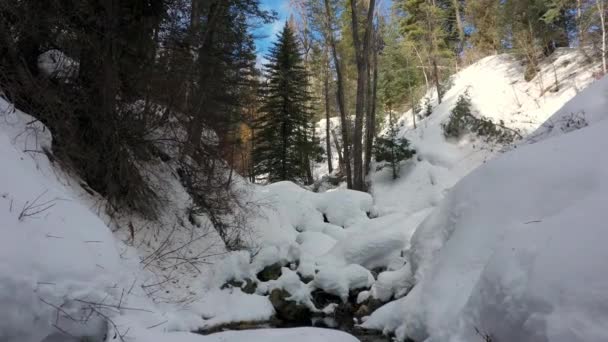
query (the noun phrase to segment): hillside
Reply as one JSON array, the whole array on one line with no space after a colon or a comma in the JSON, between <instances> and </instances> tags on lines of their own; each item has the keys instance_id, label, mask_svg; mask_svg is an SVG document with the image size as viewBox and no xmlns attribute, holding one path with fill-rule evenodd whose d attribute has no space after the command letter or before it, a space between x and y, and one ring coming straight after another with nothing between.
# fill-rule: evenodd
<instances>
[{"instance_id":1,"label":"hillside","mask_svg":"<svg viewBox=\"0 0 608 342\"><path fill-rule=\"evenodd\" d=\"M478 168L460 181L415 232L407 256L416 285L410 294L378 310L364 323L364 327L396 332L398 339L411 338L415 340L468 341L488 337L492 340L543 341L601 341L608 336L602 322L606 317L604 293L607 281L598 262L605 257L605 212L601 207L606 201L607 162L602 151L607 147L605 112L607 80L603 79L582 91L547 121L556 125L544 125L533 134L534 139ZM574 112L586 112L587 127L577 129L565 124Z\"/></svg>"}]
</instances>

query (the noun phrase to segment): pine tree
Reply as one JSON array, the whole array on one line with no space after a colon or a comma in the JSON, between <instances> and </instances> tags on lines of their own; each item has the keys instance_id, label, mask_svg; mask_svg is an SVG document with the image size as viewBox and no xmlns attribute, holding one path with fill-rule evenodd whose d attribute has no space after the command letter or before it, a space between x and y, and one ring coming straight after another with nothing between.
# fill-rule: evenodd
<instances>
[{"instance_id":1,"label":"pine tree","mask_svg":"<svg viewBox=\"0 0 608 342\"><path fill-rule=\"evenodd\" d=\"M300 182L306 180L307 169L311 166L306 162L314 150L311 139L311 112L308 106L310 99L308 91L306 72L295 36L291 27L286 24L267 56L268 62L265 66L266 84L262 107L256 125L257 132L255 145L253 153L254 163L254 171L256 175L266 175L269 182L288 180Z\"/></svg>"},{"instance_id":2,"label":"pine tree","mask_svg":"<svg viewBox=\"0 0 608 342\"><path fill-rule=\"evenodd\" d=\"M410 148L409 142L406 138L398 137L399 130L392 117L392 114L389 110L389 128L386 134L377 138L374 145L374 153L375 159L378 164L378 169L381 169L387 166L391 167L393 179L397 179L399 177L400 163L412 157L416 152Z\"/></svg>"}]
</instances>

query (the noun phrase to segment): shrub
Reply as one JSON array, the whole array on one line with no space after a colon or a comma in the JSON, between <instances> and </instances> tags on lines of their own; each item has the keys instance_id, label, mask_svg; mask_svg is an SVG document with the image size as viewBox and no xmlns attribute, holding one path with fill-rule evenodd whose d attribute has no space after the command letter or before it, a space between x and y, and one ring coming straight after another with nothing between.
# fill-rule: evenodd
<instances>
[{"instance_id":1,"label":"shrub","mask_svg":"<svg viewBox=\"0 0 608 342\"><path fill-rule=\"evenodd\" d=\"M429 117L433 112L433 107L430 98L425 98L425 102L424 107L425 107L424 114L425 117Z\"/></svg>"},{"instance_id":2,"label":"shrub","mask_svg":"<svg viewBox=\"0 0 608 342\"><path fill-rule=\"evenodd\" d=\"M393 179L398 178L400 162L401 162L410 158L416 153L414 149L410 149L408 140L404 138L398 138L397 135L398 131L394 124L390 125L388 135L377 138L374 145L374 156L377 163L379 163L377 169L379 170L387 166L392 167Z\"/></svg>"},{"instance_id":3,"label":"shrub","mask_svg":"<svg viewBox=\"0 0 608 342\"><path fill-rule=\"evenodd\" d=\"M482 138L487 142L493 142L503 144L508 144L521 137L520 133L505 126L504 122L495 123L490 119L482 117L475 117L472 112L472 103L469 95L466 93L459 97L455 107L452 110L449 120L442 124L443 133L445 138L459 139L466 134L474 134Z\"/></svg>"}]
</instances>

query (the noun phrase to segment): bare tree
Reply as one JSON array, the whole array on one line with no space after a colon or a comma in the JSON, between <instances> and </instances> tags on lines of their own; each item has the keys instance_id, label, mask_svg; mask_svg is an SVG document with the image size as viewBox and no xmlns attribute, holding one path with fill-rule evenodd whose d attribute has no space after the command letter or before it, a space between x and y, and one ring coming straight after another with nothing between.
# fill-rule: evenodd
<instances>
[{"instance_id":1,"label":"bare tree","mask_svg":"<svg viewBox=\"0 0 608 342\"><path fill-rule=\"evenodd\" d=\"M341 120L341 127L343 151L343 163L346 173L347 187L351 190L353 187L353 181L350 159L350 148L348 126L348 116L345 102L344 89L344 81L342 73L341 64L340 60L338 56L336 43L333 30L333 17L330 0L324 0L325 14L325 31L326 39L330 44L334 66L336 71L337 87L337 99Z\"/></svg>"},{"instance_id":2,"label":"bare tree","mask_svg":"<svg viewBox=\"0 0 608 342\"><path fill-rule=\"evenodd\" d=\"M362 142L363 130L363 118L365 109L368 81L368 73L370 54L370 47L373 24L373 18L375 7L375 0L370 0L367 11L367 18L363 38L360 37L359 16L359 10L357 4L357 0L349 0L351 7L351 23L357 68L357 90L355 110L355 119L353 140L353 157L354 169L353 188L364 192L365 188L363 166L363 146Z\"/></svg>"}]
</instances>

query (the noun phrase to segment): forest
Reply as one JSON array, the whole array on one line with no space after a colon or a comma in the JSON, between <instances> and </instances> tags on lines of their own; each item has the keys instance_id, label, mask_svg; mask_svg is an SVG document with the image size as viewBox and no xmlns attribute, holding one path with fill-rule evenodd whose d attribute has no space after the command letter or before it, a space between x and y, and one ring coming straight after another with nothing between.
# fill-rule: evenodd
<instances>
[{"instance_id":1,"label":"forest","mask_svg":"<svg viewBox=\"0 0 608 342\"><path fill-rule=\"evenodd\" d=\"M115 1L56 2L6 1L1 4L2 31L0 73L5 96L21 110L34 114L54 132L56 156L75 169L95 191L144 213L155 206L155 197L140 170L155 152L155 144L172 144L179 152L174 156L184 162L185 174L197 173L204 179L190 180L203 188L224 185L212 190L221 199L232 178L217 170L226 166L252 181L293 180L305 185L314 182L311 169L315 159L327 160L329 173L336 169L351 189L365 191L376 136L387 124L389 113L412 108L421 113L418 103L432 87L440 104L453 74L485 56L506 52L516 54L524 66L526 80L536 76L539 63L558 47L579 47L590 60L602 60L605 73L605 5L602 1L566 0L402 0L390 4L373 1L292 1L293 12L264 65L256 64L255 28L276 19L276 11L262 7L259 1L184 1L179 0ZM326 141L319 145L312 125L321 118L327 119ZM40 54L62 65L60 71L45 72L38 67ZM340 117L339 131L330 132L329 118ZM282 79L278 71L285 67L298 82ZM340 161L332 166L331 135ZM297 112L282 112L277 106L297 108ZM207 131L213 131L217 139L208 140ZM229 165L217 165L215 159L225 160ZM284 102L273 103L280 96Z\"/></svg>"}]
</instances>

